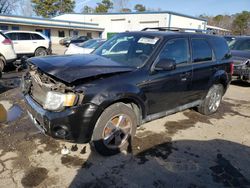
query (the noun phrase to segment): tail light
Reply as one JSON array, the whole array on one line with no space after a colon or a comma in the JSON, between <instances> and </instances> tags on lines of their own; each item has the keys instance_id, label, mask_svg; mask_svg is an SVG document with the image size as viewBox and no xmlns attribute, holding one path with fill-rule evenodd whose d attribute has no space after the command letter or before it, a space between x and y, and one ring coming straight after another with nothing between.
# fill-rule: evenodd
<instances>
[{"instance_id":1,"label":"tail light","mask_svg":"<svg viewBox=\"0 0 250 188\"><path fill-rule=\"evenodd\" d=\"M12 45L12 41L11 40L6 38L6 39L3 40L5 41L1 42L5 45Z\"/></svg>"},{"instance_id":2,"label":"tail light","mask_svg":"<svg viewBox=\"0 0 250 188\"><path fill-rule=\"evenodd\" d=\"M234 69L234 64L232 62L230 65L230 74L233 75Z\"/></svg>"}]
</instances>

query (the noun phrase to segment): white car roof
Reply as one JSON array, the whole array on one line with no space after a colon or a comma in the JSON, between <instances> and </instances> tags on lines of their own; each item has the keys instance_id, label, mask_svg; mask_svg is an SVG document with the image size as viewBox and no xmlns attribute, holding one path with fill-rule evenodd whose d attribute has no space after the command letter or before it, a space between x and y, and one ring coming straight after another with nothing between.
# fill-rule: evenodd
<instances>
[{"instance_id":1,"label":"white car roof","mask_svg":"<svg viewBox=\"0 0 250 188\"><path fill-rule=\"evenodd\" d=\"M18 30L13 30L9 31L4 31L4 33L31 33L38 34L42 34L42 33L34 31L30 31Z\"/></svg>"}]
</instances>

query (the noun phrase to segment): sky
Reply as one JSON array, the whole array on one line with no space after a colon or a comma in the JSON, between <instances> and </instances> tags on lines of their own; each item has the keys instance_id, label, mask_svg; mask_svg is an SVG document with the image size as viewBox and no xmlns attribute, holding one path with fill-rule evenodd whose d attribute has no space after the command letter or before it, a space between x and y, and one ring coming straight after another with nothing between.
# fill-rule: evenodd
<instances>
[{"instance_id":1,"label":"sky","mask_svg":"<svg viewBox=\"0 0 250 188\"><path fill-rule=\"evenodd\" d=\"M137 4L142 4L146 6L148 8L158 10L159 8L163 11L166 10L194 16L198 16L202 14L206 14L207 15L212 16L220 14L232 14L241 12L244 10L250 11L250 0L128 0L128 7L133 10L134 5ZM100 2L102 0L76 0L77 5L75 10L76 12L80 12L81 8L85 5L92 6L90 7L95 7L96 3Z\"/></svg>"}]
</instances>

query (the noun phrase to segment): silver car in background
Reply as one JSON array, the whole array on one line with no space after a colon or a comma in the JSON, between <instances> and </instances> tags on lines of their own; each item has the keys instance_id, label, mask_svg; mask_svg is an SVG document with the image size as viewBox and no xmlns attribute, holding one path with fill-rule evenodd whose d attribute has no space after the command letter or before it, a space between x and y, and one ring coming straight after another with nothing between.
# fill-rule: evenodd
<instances>
[{"instance_id":1,"label":"silver car in background","mask_svg":"<svg viewBox=\"0 0 250 188\"><path fill-rule=\"evenodd\" d=\"M71 54L89 54L99 47L100 46L106 41L102 39L91 39L85 42L81 43L70 44L70 45L66 51L65 52L66 55Z\"/></svg>"}]
</instances>

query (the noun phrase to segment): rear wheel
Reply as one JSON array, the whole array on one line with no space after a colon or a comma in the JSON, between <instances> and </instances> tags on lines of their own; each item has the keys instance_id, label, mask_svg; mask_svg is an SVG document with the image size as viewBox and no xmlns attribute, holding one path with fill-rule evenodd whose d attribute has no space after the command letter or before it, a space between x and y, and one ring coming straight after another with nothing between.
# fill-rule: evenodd
<instances>
[{"instance_id":1,"label":"rear wheel","mask_svg":"<svg viewBox=\"0 0 250 188\"><path fill-rule=\"evenodd\" d=\"M222 99L223 94L224 90L224 88L222 84L214 84L209 90L205 98L202 102L200 106L198 106L198 110L201 114L208 115L215 113L217 111Z\"/></svg>"},{"instance_id":2,"label":"rear wheel","mask_svg":"<svg viewBox=\"0 0 250 188\"><path fill-rule=\"evenodd\" d=\"M95 126L92 137L92 143L98 153L106 156L110 155L114 155L118 153L123 150L126 150L134 135L135 135L137 124L137 118L132 108L123 103L115 103L104 110L104 111L99 118Z\"/></svg>"},{"instance_id":3,"label":"rear wheel","mask_svg":"<svg viewBox=\"0 0 250 188\"><path fill-rule=\"evenodd\" d=\"M3 62L5 62L3 57L0 57L0 79L2 77L2 73L4 68L5 63Z\"/></svg>"},{"instance_id":4,"label":"rear wheel","mask_svg":"<svg viewBox=\"0 0 250 188\"><path fill-rule=\"evenodd\" d=\"M45 48L38 47L40 48L37 48L35 52L35 56L46 56L47 54L47 52Z\"/></svg>"}]
</instances>

